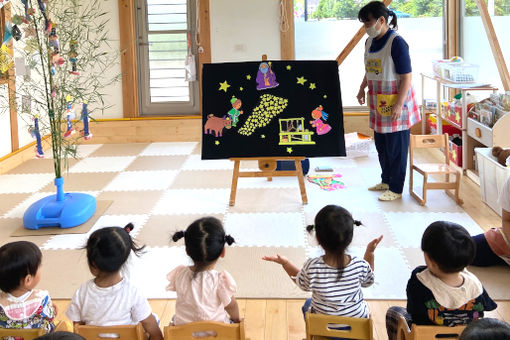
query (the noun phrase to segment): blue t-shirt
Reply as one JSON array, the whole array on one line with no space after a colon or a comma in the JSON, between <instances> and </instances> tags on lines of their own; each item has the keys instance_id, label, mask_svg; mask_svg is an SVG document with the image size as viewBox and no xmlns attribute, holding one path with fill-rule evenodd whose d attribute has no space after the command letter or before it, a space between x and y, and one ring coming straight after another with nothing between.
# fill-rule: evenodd
<instances>
[{"instance_id":1,"label":"blue t-shirt","mask_svg":"<svg viewBox=\"0 0 510 340\"><path fill-rule=\"evenodd\" d=\"M398 34L393 40L391 48L391 54L393 61L395 65L395 69L397 74L404 74L411 73L412 71L408 45L404 39ZM390 36L394 32L392 29L388 29L388 30L381 38L377 39L373 39L369 51L372 52L377 52L383 48L388 40Z\"/></svg>"}]
</instances>

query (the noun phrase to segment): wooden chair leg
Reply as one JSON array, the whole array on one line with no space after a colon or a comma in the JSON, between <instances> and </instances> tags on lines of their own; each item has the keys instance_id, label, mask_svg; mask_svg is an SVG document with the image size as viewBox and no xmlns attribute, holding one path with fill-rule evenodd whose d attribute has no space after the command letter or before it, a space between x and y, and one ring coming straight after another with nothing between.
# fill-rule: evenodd
<instances>
[{"instance_id":1,"label":"wooden chair leg","mask_svg":"<svg viewBox=\"0 0 510 340\"><path fill-rule=\"evenodd\" d=\"M425 205L426 204L427 194L428 175L426 172L423 176L423 181L422 196L422 200L420 203L421 205Z\"/></svg>"},{"instance_id":2,"label":"wooden chair leg","mask_svg":"<svg viewBox=\"0 0 510 340\"><path fill-rule=\"evenodd\" d=\"M459 173L457 173L456 178L456 186L455 193L457 204L461 205L464 203L462 199L460 197L460 184L461 174Z\"/></svg>"}]
</instances>

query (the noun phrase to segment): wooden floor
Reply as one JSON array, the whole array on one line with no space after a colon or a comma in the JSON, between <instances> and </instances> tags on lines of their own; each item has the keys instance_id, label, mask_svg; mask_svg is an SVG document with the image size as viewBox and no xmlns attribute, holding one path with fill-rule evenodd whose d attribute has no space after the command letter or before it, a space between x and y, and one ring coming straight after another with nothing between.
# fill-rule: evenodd
<instances>
[{"instance_id":1,"label":"wooden floor","mask_svg":"<svg viewBox=\"0 0 510 340\"><path fill-rule=\"evenodd\" d=\"M241 315L245 318L246 326L246 337L252 340L300 340L305 338L305 330L301 307L305 300L284 300L274 299L270 300L254 299L238 299ZM464 200L464 207L469 215L485 230L491 227L500 225L500 217L480 200L480 187L464 175L461 187L461 196ZM381 340L387 339L385 324L385 313L389 306L396 305L405 306L405 301L379 300L368 300L374 323L374 338ZM175 300L150 300L154 312L161 318L161 327L168 324L175 311ZM487 313L486 316L504 320L510 323L510 301L498 301L498 307L495 311ZM58 307L58 320L66 320L65 313L69 300L56 300L55 302ZM430 161L436 159L437 155L421 155L425 160Z\"/></svg>"}]
</instances>

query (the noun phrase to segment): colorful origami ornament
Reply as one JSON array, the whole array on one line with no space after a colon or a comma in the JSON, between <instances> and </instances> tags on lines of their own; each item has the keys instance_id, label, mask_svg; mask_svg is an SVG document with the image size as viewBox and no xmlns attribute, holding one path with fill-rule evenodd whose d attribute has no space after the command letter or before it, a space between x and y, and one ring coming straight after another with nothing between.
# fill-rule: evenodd
<instances>
[{"instance_id":1,"label":"colorful origami ornament","mask_svg":"<svg viewBox=\"0 0 510 340\"><path fill-rule=\"evenodd\" d=\"M66 116L67 131L64 134L64 138L68 138L70 136L75 132L72 126L72 120L75 116L75 108L73 104L72 106L72 98L69 94L66 96L67 108L65 112Z\"/></svg>"},{"instance_id":2,"label":"colorful origami ornament","mask_svg":"<svg viewBox=\"0 0 510 340\"><path fill-rule=\"evenodd\" d=\"M11 55L11 50L4 44L2 44L0 48L0 72L3 73L7 72L13 65L14 63L13 59Z\"/></svg>"}]
</instances>

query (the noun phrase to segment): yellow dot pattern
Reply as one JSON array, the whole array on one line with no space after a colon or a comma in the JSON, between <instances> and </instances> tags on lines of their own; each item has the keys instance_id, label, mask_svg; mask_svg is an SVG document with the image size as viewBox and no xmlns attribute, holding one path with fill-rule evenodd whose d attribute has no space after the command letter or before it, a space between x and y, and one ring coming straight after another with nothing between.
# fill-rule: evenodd
<instances>
[{"instance_id":1,"label":"yellow dot pattern","mask_svg":"<svg viewBox=\"0 0 510 340\"><path fill-rule=\"evenodd\" d=\"M250 136L258 128L264 127L271 123L272 119L278 115L285 110L288 105L288 99L283 98L268 94L265 94L260 97L260 102L258 106L254 108L252 113L245 122L243 126L238 130L238 133L245 136Z\"/></svg>"}]
</instances>

